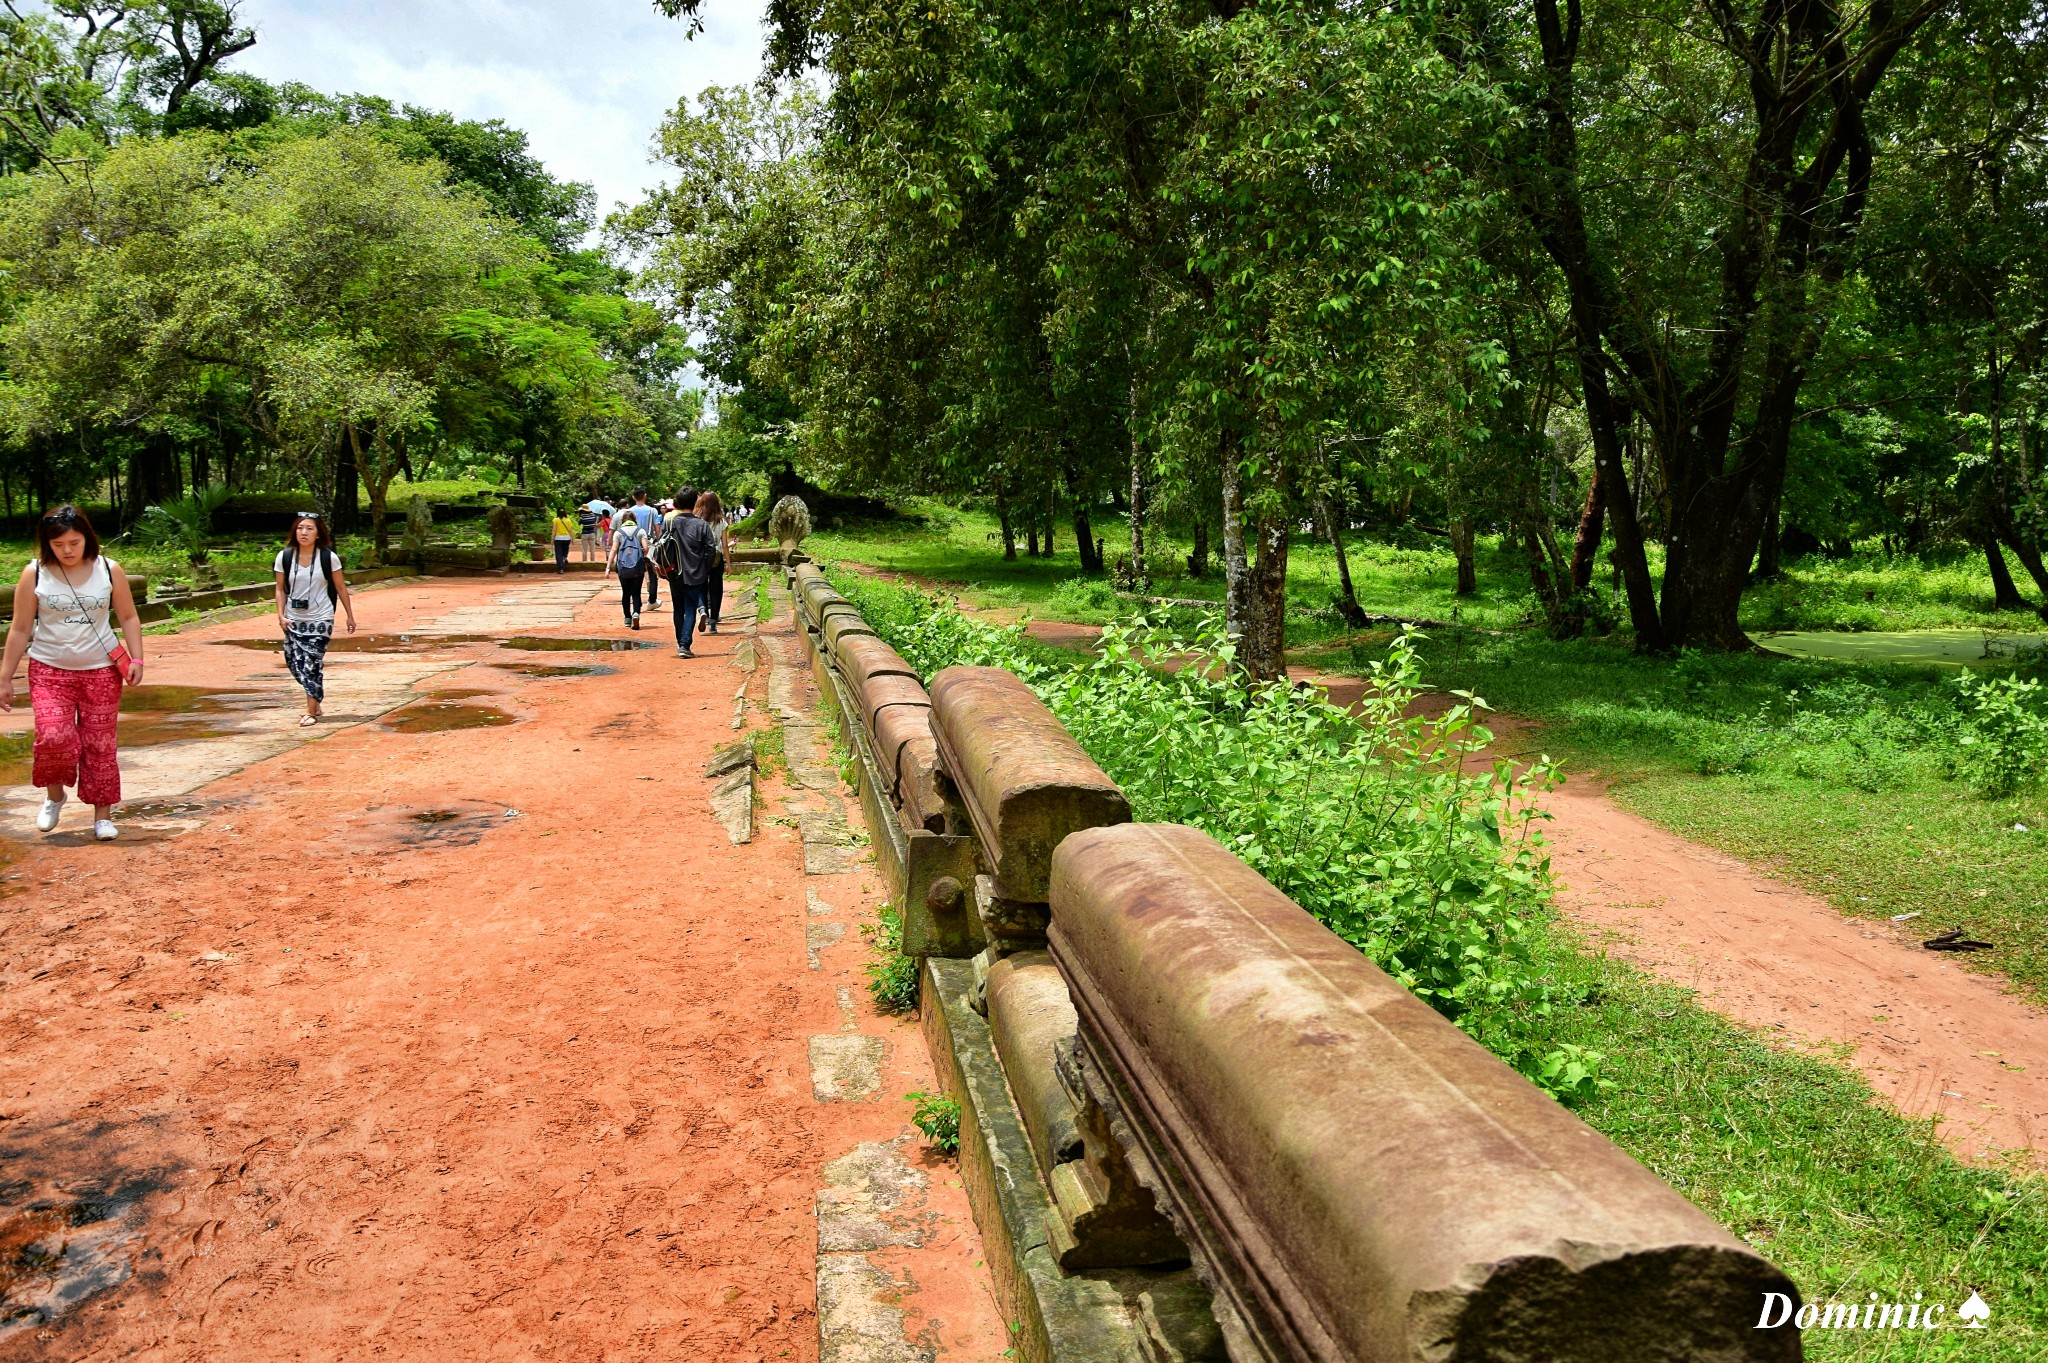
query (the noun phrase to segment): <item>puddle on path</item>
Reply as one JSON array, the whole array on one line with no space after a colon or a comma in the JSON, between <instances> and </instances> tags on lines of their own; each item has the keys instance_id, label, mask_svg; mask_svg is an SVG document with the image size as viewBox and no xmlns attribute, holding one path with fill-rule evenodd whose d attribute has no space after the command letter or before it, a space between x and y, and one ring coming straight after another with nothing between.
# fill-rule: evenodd
<instances>
[{"instance_id":1,"label":"puddle on path","mask_svg":"<svg viewBox=\"0 0 2048 1363\"><path fill-rule=\"evenodd\" d=\"M654 643L634 640L580 637L516 636L507 638L485 634L465 633L459 634L375 634L334 637L329 646L329 653L405 654L480 643L495 643L504 648L529 651L621 652L655 647ZM215 645L281 653L282 639L260 637L209 641Z\"/></svg>"},{"instance_id":2,"label":"puddle on path","mask_svg":"<svg viewBox=\"0 0 2048 1363\"><path fill-rule=\"evenodd\" d=\"M490 667L510 671L527 677L544 679L613 674L614 669L595 664L587 665L531 663L490 663Z\"/></svg>"},{"instance_id":3,"label":"puddle on path","mask_svg":"<svg viewBox=\"0 0 2048 1363\"><path fill-rule=\"evenodd\" d=\"M652 642L623 639L591 638L565 638L534 636L518 636L500 641L502 647L524 651L555 651L622 652L656 647Z\"/></svg>"},{"instance_id":4,"label":"puddle on path","mask_svg":"<svg viewBox=\"0 0 2048 1363\"><path fill-rule=\"evenodd\" d=\"M413 849L472 846L487 833L508 823L505 807L476 801L458 801L439 806L390 805L370 808L349 819L325 841L336 843L352 852L388 853L393 845Z\"/></svg>"},{"instance_id":5,"label":"puddle on path","mask_svg":"<svg viewBox=\"0 0 2048 1363\"><path fill-rule=\"evenodd\" d=\"M494 636L481 634L374 634L340 635L330 641L328 653L408 654L477 643L497 642ZM208 641L214 645L273 652L282 652L282 640L276 636Z\"/></svg>"},{"instance_id":6,"label":"puddle on path","mask_svg":"<svg viewBox=\"0 0 2048 1363\"><path fill-rule=\"evenodd\" d=\"M239 688L210 688L150 684L123 691L117 741L124 750L192 740L219 737L240 731L240 724L230 717L280 704L273 693ZM33 730L0 734L0 788L28 785L32 779Z\"/></svg>"},{"instance_id":7,"label":"puddle on path","mask_svg":"<svg viewBox=\"0 0 2048 1363\"><path fill-rule=\"evenodd\" d=\"M38 1196L32 1184L0 1185L0 1342L19 1332L43 1327L91 1295L126 1281L134 1270L127 1249L140 1235L133 1218L134 1202L88 1189Z\"/></svg>"},{"instance_id":8,"label":"puddle on path","mask_svg":"<svg viewBox=\"0 0 2048 1363\"><path fill-rule=\"evenodd\" d=\"M408 705L390 714L381 721L381 727L394 732L418 734L503 726L517 722L514 716L494 707L467 703L459 700L428 699Z\"/></svg>"}]
</instances>

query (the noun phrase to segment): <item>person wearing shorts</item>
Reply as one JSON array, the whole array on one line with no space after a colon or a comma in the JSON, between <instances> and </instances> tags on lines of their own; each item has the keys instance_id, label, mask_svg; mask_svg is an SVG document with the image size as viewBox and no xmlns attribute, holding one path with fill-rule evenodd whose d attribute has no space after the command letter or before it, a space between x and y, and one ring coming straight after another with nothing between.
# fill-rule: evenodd
<instances>
[{"instance_id":1,"label":"person wearing shorts","mask_svg":"<svg viewBox=\"0 0 2048 1363\"><path fill-rule=\"evenodd\" d=\"M100 552L99 540L83 510L66 503L47 512L38 520L37 557L25 566L15 588L13 624L0 659L0 711L12 711L14 677L24 656L28 658L29 686L35 720L31 778L46 794L35 824L45 834L57 829L68 787L75 786L79 800L95 806L94 837L107 842L119 836L112 814L121 797L117 728L122 686L142 682L143 644L140 621L124 571ZM116 637L109 617L119 622L120 638Z\"/></svg>"},{"instance_id":2,"label":"person wearing shorts","mask_svg":"<svg viewBox=\"0 0 2048 1363\"><path fill-rule=\"evenodd\" d=\"M277 612L283 635L286 666L306 693L306 711L300 726L317 725L324 709L324 658L332 636L337 604L346 612L348 633L357 631L351 598L338 555L333 552L331 532L325 520L316 512L295 513L285 546L274 559Z\"/></svg>"}]
</instances>

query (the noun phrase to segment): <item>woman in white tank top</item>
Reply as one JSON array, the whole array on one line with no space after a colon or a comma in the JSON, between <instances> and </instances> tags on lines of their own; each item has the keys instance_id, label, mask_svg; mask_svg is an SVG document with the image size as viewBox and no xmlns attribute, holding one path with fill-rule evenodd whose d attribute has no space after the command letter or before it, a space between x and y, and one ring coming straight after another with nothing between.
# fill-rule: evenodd
<instances>
[{"instance_id":1,"label":"woman in white tank top","mask_svg":"<svg viewBox=\"0 0 2048 1363\"><path fill-rule=\"evenodd\" d=\"M142 630L125 574L99 551L99 540L84 512L67 503L45 514L38 523L38 557L24 568L15 588L13 621L0 662L0 711L12 711L14 678L24 655L29 659L30 695L35 717L33 779L47 794L36 827L47 834L57 828L68 787L75 785L80 799L95 806L94 836L105 842L119 835L111 813L121 799L117 730L121 686L142 681Z\"/></svg>"}]
</instances>

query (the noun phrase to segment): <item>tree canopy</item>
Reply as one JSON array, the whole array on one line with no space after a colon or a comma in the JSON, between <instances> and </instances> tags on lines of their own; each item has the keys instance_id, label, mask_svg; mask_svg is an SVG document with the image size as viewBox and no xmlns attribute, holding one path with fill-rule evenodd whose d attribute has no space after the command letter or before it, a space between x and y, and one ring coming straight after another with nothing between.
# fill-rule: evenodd
<instances>
[{"instance_id":1,"label":"tree canopy","mask_svg":"<svg viewBox=\"0 0 2048 1363\"><path fill-rule=\"evenodd\" d=\"M648 283L704 329L711 376L735 405L788 432L817 476L988 500L1010 531L1071 518L1088 567L1099 560L1088 515L1109 501L1132 510L1128 579L1145 580L1148 523L1219 538L1234 636L1253 676L1279 675L1286 549L1304 529L1332 539L1361 517L1446 535L1469 568L1474 534L1488 530L1527 550L1533 601L1556 630L1581 631L1603 613L1590 585L1603 560L1616 573L1639 648L1746 648L1735 612L1747 585L1777 573L1782 557L1877 537L1899 551L1957 545L1985 556L2004 605L2027 605L2005 563L2013 555L2047 598L2035 448L2042 325L2034 256L2043 237L2043 18L2038 5L1971 0L1850 8L1740 0L1701 6L1549 0L1363 7L1317 0L1168 0L1144 4L804 0L773 6L765 85L679 104L661 138L680 178L612 227L652 262ZM694 22L693 0L659 0L665 11Z\"/></svg>"}]
</instances>

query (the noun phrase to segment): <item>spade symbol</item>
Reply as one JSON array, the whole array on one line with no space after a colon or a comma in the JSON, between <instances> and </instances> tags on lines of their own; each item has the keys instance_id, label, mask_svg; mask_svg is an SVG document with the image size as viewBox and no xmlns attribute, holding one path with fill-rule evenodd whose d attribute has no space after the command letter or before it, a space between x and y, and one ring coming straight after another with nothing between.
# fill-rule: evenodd
<instances>
[{"instance_id":1,"label":"spade symbol","mask_svg":"<svg viewBox=\"0 0 2048 1363\"><path fill-rule=\"evenodd\" d=\"M1966 1322L1969 1329L1982 1329L1991 1312L1988 1304L1974 1290L1969 1299L1956 1310L1957 1318Z\"/></svg>"}]
</instances>

